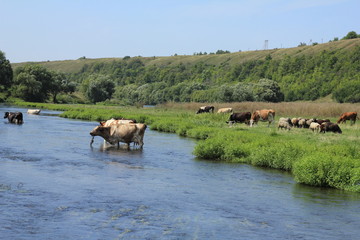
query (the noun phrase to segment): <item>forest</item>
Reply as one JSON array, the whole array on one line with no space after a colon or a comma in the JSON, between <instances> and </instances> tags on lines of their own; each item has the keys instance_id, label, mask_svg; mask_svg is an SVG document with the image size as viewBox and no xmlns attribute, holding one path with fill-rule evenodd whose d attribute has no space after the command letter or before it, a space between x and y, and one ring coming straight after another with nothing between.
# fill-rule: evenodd
<instances>
[{"instance_id":1,"label":"forest","mask_svg":"<svg viewBox=\"0 0 360 240\"><path fill-rule=\"evenodd\" d=\"M168 102L231 102L254 101L273 102L310 101L329 96L335 101L340 103L347 102L351 103L360 102L360 40L356 33L351 32L341 40L335 39L329 43L309 46L302 44L288 51L281 49L275 49L271 51L255 51L249 54L255 55L261 53L261 57L255 57L237 61L233 60L248 53L235 53L219 50L211 55L212 59L222 59L216 62L206 61L211 57L203 54L195 54L190 58L195 60L190 61L181 56L164 57L160 63L157 58L133 57L128 56L110 61L97 61L87 62L85 57L78 60L86 62L77 71L67 72L60 69L51 69L47 67L47 62L16 65L12 71L3 66L10 66L2 51L0 73L3 71L0 84L0 100L13 97L36 102L83 103L119 104L124 105L147 104L153 105Z\"/></svg>"}]
</instances>

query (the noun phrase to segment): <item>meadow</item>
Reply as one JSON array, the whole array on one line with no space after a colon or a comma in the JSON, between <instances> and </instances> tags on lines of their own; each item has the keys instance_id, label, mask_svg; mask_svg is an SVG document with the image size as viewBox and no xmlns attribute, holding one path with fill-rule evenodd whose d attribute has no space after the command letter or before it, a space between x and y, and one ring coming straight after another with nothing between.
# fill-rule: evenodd
<instances>
[{"instance_id":1,"label":"meadow","mask_svg":"<svg viewBox=\"0 0 360 240\"><path fill-rule=\"evenodd\" d=\"M257 126L251 128L244 124L236 124L230 127L226 122L230 114L194 114L198 107L203 104L197 103L169 103L152 107L144 108L89 105L70 105L20 102L15 104L31 108L41 108L64 111L60 116L68 118L96 121L106 120L115 117L131 118L149 125L151 129L164 132L175 133L181 136L193 138L199 140L193 152L196 157L205 160L247 164L267 168L273 168L291 172L297 182L320 187L330 187L349 191L360 192L360 121L351 127L349 123L340 125L344 134L326 133L314 133L310 130L294 128L289 131L277 129L276 124L268 128L266 123L261 123ZM282 117L328 118L334 123L342 112L351 111L360 112L360 104L344 104L321 102L302 102L276 103L242 102L240 103L213 103L216 108L225 107L232 107L235 112L252 111L258 109L273 108L276 112L276 120Z\"/></svg>"}]
</instances>

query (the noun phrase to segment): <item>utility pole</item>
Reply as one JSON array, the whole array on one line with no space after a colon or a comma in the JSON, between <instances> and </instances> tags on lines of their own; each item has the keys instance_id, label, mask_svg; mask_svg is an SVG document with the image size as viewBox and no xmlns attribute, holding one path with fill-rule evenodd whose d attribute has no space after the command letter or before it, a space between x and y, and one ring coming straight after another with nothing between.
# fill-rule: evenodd
<instances>
[{"instance_id":1,"label":"utility pole","mask_svg":"<svg viewBox=\"0 0 360 240\"><path fill-rule=\"evenodd\" d=\"M268 48L268 40L265 40L264 45L264 50L267 50Z\"/></svg>"}]
</instances>

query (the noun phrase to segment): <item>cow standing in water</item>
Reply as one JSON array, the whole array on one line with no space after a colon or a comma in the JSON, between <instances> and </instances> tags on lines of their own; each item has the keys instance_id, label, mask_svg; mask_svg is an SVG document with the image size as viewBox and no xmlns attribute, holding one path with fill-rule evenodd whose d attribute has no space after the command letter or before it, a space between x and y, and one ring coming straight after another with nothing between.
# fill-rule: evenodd
<instances>
[{"instance_id":1,"label":"cow standing in water","mask_svg":"<svg viewBox=\"0 0 360 240\"><path fill-rule=\"evenodd\" d=\"M20 112L5 112L4 118L8 118L9 123L22 124L23 122L23 114Z\"/></svg>"},{"instance_id":2,"label":"cow standing in water","mask_svg":"<svg viewBox=\"0 0 360 240\"><path fill-rule=\"evenodd\" d=\"M273 121L274 123L275 117L275 111L271 109L267 110L268 109L264 109L262 110L258 110L254 112L253 113L250 120L250 127L252 127L254 123L257 124L259 120L260 121L269 121L268 128Z\"/></svg>"},{"instance_id":3,"label":"cow standing in water","mask_svg":"<svg viewBox=\"0 0 360 240\"><path fill-rule=\"evenodd\" d=\"M137 144L142 148L144 144L143 141L145 131L147 127L145 124L137 123L130 123L126 124L116 124L108 126L98 126L93 129L90 133L91 137L100 136L105 140L111 144L117 144L118 149L120 146L119 142L123 142L127 144L127 148L130 149L130 143L133 142ZM90 144L90 146L93 142L93 139Z\"/></svg>"},{"instance_id":4,"label":"cow standing in water","mask_svg":"<svg viewBox=\"0 0 360 240\"><path fill-rule=\"evenodd\" d=\"M358 112L346 112L342 114L341 115L339 119L338 118L337 124L344 123L346 123L347 120L350 120L350 124L352 125L355 124L356 120L357 118L358 120L357 113Z\"/></svg>"},{"instance_id":5,"label":"cow standing in water","mask_svg":"<svg viewBox=\"0 0 360 240\"><path fill-rule=\"evenodd\" d=\"M209 112L213 113L215 108L213 107L215 106L204 106L200 107L198 111L197 110L196 114L208 112L209 114Z\"/></svg>"}]
</instances>

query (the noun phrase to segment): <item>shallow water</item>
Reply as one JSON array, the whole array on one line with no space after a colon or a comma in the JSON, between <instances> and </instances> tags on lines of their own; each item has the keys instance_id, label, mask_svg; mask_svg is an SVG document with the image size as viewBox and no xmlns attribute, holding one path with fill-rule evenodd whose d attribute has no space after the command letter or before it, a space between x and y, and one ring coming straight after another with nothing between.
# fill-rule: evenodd
<instances>
[{"instance_id":1,"label":"shallow water","mask_svg":"<svg viewBox=\"0 0 360 240\"><path fill-rule=\"evenodd\" d=\"M261 169L246 165L218 163L196 160L192 153L195 142L175 135L146 130L144 150L136 149L129 151L124 149L104 148L102 138L96 137L91 149L89 133L98 123L66 119L56 116L56 112L43 110L41 115L27 115L25 109L0 106L1 111L22 111L24 115L24 125L9 124L5 118L0 125L0 134L2 141L0 148L0 239L324 239L359 239L360 231L359 227L360 194L328 189L315 188L296 184L289 174L274 170Z\"/></svg>"}]
</instances>

